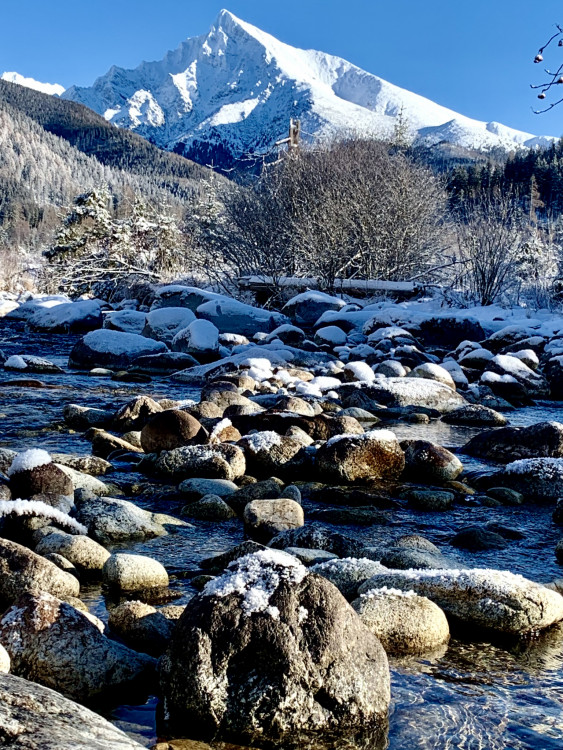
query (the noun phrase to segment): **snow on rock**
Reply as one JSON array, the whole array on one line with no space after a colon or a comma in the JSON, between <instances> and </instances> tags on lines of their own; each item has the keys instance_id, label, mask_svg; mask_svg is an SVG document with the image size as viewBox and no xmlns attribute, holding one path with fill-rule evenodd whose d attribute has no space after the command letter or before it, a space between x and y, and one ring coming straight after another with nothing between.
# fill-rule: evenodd
<instances>
[{"instance_id":1,"label":"snow on rock","mask_svg":"<svg viewBox=\"0 0 563 750\"><path fill-rule=\"evenodd\" d=\"M211 321L221 333L232 333L250 336L259 331L269 333L277 327L290 322L284 315L248 305L227 297L222 297L211 300L200 305L196 310L198 317Z\"/></svg>"},{"instance_id":2,"label":"snow on rock","mask_svg":"<svg viewBox=\"0 0 563 750\"><path fill-rule=\"evenodd\" d=\"M219 349L219 331L213 323L207 320L200 319L196 319L185 328L179 331L172 340L171 347L173 351L178 351L190 354L205 353L218 353Z\"/></svg>"},{"instance_id":3,"label":"snow on rock","mask_svg":"<svg viewBox=\"0 0 563 750\"><path fill-rule=\"evenodd\" d=\"M34 330L56 332L82 332L94 330L101 327L102 321L101 303L97 300L80 300L76 302L63 303L48 307L41 306L30 315L27 320L29 326Z\"/></svg>"},{"instance_id":4,"label":"snow on rock","mask_svg":"<svg viewBox=\"0 0 563 750\"><path fill-rule=\"evenodd\" d=\"M347 340L347 335L342 329L337 326L327 326L318 329L315 334L315 339L318 344L328 344L332 346L337 346L345 344Z\"/></svg>"},{"instance_id":5,"label":"snow on rock","mask_svg":"<svg viewBox=\"0 0 563 750\"><path fill-rule=\"evenodd\" d=\"M142 356L167 352L168 348L164 343L152 340L140 335L105 329L100 329L90 332L85 336L74 346L69 357L69 366L79 369L89 369L95 367L127 367L136 359Z\"/></svg>"},{"instance_id":6,"label":"snow on rock","mask_svg":"<svg viewBox=\"0 0 563 750\"><path fill-rule=\"evenodd\" d=\"M17 355L11 355L4 363L4 368L10 370L25 370L28 366L25 360L21 356Z\"/></svg>"},{"instance_id":7,"label":"snow on rock","mask_svg":"<svg viewBox=\"0 0 563 750\"><path fill-rule=\"evenodd\" d=\"M48 452L42 449L29 449L19 453L14 458L8 471L8 476L12 476L17 473L31 470L37 467L52 463L52 459Z\"/></svg>"},{"instance_id":8,"label":"snow on rock","mask_svg":"<svg viewBox=\"0 0 563 750\"><path fill-rule=\"evenodd\" d=\"M258 613L266 613L275 619L279 618L279 608L270 606L270 599L282 581L296 585L300 583L308 573L306 567L300 563L298 559L280 550L263 550L240 558L229 565L226 573L207 583L203 590L203 596L222 598L234 593L241 596L240 606L246 616Z\"/></svg>"},{"instance_id":9,"label":"snow on rock","mask_svg":"<svg viewBox=\"0 0 563 750\"><path fill-rule=\"evenodd\" d=\"M272 447L281 445L282 439L280 435L273 431L263 431L261 432L253 433L245 436L245 444L249 449L255 453L262 451L269 451Z\"/></svg>"},{"instance_id":10,"label":"snow on rock","mask_svg":"<svg viewBox=\"0 0 563 750\"><path fill-rule=\"evenodd\" d=\"M87 535L88 529L73 518L67 514L41 501L16 499L17 500L0 500L0 517L13 515L23 517L27 516L38 517L49 519L58 525L69 529L78 534Z\"/></svg>"},{"instance_id":11,"label":"snow on rock","mask_svg":"<svg viewBox=\"0 0 563 750\"><path fill-rule=\"evenodd\" d=\"M153 310L146 315L146 323L142 331L142 335L157 340L164 341L169 347L175 335L192 323L196 319L195 315L189 308L181 307L167 307Z\"/></svg>"},{"instance_id":12,"label":"snow on rock","mask_svg":"<svg viewBox=\"0 0 563 750\"><path fill-rule=\"evenodd\" d=\"M360 594L384 586L414 592L433 601L449 615L470 625L518 635L530 634L563 620L563 599L561 595L523 577L509 572L490 569L449 570L391 570L374 575L360 587Z\"/></svg>"},{"instance_id":13,"label":"snow on rock","mask_svg":"<svg viewBox=\"0 0 563 750\"><path fill-rule=\"evenodd\" d=\"M62 95L66 88L60 84L42 83L30 77L26 77L16 72L11 72L5 71L0 77L0 79L6 81L39 91L46 94L58 96Z\"/></svg>"},{"instance_id":14,"label":"snow on rock","mask_svg":"<svg viewBox=\"0 0 563 750\"><path fill-rule=\"evenodd\" d=\"M162 308L179 307L190 309L194 313L198 306L209 300L216 299L224 299L224 295L201 289L177 284L174 284L161 287L156 291L155 299L151 307L151 311Z\"/></svg>"},{"instance_id":15,"label":"snow on rock","mask_svg":"<svg viewBox=\"0 0 563 750\"><path fill-rule=\"evenodd\" d=\"M458 393L442 383L422 378L391 377L378 381L369 387L369 396L377 402L389 407L399 407L413 405L436 409L442 413L446 413L466 404L465 399Z\"/></svg>"},{"instance_id":16,"label":"snow on rock","mask_svg":"<svg viewBox=\"0 0 563 750\"><path fill-rule=\"evenodd\" d=\"M559 458L541 457L537 458L521 459L508 464L502 473L503 486L507 486L518 491L530 498L543 502L553 502L563 496L563 459Z\"/></svg>"},{"instance_id":17,"label":"snow on rock","mask_svg":"<svg viewBox=\"0 0 563 750\"><path fill-rule=\"evenodd\" d=\"M37 312L40 310L46 310L65 303L70 303L70 299L65 295L33 295L28 299L4 316L10 320L19 320L26 321Z\"/></svg>"},{"instance_id":18,"label":"snow on rock","mask_svg":"<svg viewBox=\"0 0 563 750\"><path fill-rule=\"evenodd\" d=\"M371 367L366 362L358 361L348 362L344 369L344 374L347 379L360 382L371 383L375 380L375 374Z\"/></svg>"},{"instance_id":19,"label":"snow on rock","mask_svg":"<svg viewBox=\"0 0 563 750\"><path fill-rule=\"evenodd\" d=\"M129 333L141 334L145 326L146 320L146 314L135 310L121 310L117 311L111 311L106 314L103 321L103 328L113 330Z\"/></svg>"}]
</instances>

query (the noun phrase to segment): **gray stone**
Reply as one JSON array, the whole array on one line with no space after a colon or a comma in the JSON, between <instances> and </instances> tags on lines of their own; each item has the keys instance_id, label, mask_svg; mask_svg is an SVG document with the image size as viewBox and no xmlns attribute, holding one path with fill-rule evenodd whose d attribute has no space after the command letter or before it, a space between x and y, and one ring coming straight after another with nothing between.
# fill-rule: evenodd
<instances>
[{"instance_id":1,"label":"gray stone","mask_svg":"<svg viewBox=\"0 0 563 750\"><path fill-rule=\"evenodd\" d=\"M104 582L108 587L122 591L142 591L151 589L168 587L169 581L168 575L163 565L152 558L146 556L123 553L114 553L108 558L103 567L102 573Z\"/></svg>"}]
</instances>

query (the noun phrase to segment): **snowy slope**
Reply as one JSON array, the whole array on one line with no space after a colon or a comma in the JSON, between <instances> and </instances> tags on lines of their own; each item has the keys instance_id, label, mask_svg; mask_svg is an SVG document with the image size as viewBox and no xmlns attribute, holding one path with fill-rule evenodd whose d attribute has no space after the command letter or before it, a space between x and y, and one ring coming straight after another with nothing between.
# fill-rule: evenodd
<instances>
[{"instance_id":1,"label":"snowy slope","mask_svg":"<svg viewBox=\"0 0 563 750\"><path fill-rule=\"evenodd\" d=\"M286 135L290 117L300 118L305 138L329 136L335 133L359 133L377 137L392 133L397 115L401 112L416 140L429 145L447 141L467 149L547 145L554 139L517 131L495 122L488 123L470 119L418 95L393 85L340 58L322 52L292 48L223 9L208 34L188 39L161 61L141 63L134 71L113 67L89 88L70 87L62 97L85 104L117 125L132 129L165 149L181 151L193 158L207 158L222 152L237 158L247 153L267 150L277 139Z\"/></svg>"},{"instance_id":2,"label":"snowy slope","mask_svg":"<svg viewBox=\"0 0 563 750\"><path fill-rule=\"evenodd\" d=\"M13 83L14 83L51 95L61 95L65 90L64 86L57 84L44 83L37 81L32 78L25 77L17 72L4 72L0 77L0 79Z\"/></svg>"}]
</instances>

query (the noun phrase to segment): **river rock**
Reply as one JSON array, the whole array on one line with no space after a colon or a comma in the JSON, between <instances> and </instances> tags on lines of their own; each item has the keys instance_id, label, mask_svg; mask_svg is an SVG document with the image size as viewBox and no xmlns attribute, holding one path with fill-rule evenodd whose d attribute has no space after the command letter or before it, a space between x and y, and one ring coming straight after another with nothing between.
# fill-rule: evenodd
<instances>
[{"instance_id":1,"label":"river rock","mask_svg":"<svg viewBox=\"0 0 563 750\"><path fill-rule=\"evenodd\" d=\"M246 470L246 462L244 452L237 446L222 443L215 445L198 445L186 446L163 452L159 455L154 464L154 469L160 474L175 480L180 480L190 477L233 480L244 475Z\"/></svg>"},{"instance_id":2,"label":"river rock","mask_svg":"<svg viewBox=\"0 0 563 750\"><path fill-rule=\"evenodd\" d=\"M103 567L102 574L104 583L111 588L129 592L168 587L169 579L166 570L162 564L150 557L134 554L114 553L106 561Z\"/></svg>"},{"instance_id":3,"label":"river rock","mask_svg":"<svg viewBox=\"0 0 563 750\"><path fill-rule=\"evenodd\" d=\"M131 502L119 499L97 497L84 492L84 495L76 499L76 518L88 528L88 533L101 544L106 545L125 541L149 539L167 534L163 525L155 520L155 514L140 508Z\"/></svg>"},{"instance_id":4,"label":"river rock","mask_svg":"<svg viewBox=\"0 0 563 750\"><path fill-rule=\"evenodd\" d=\"M196 319L185 328L179 331L174 337L171 344L171 348L173 351L185 353L192 355L199 361L203 363L211 362L219 358L219 331L215 325L211 322L206 320Z\"/></svg>"},{"instance_id":5,"label":"river rock","mask_svg":"<svg viewBox=\"0 0 563 750\"><path fill-rule=\"evenodd\" d=\"M463 470L463 466L460 460L446 448L425 440L405 440L400 444L405 456L405 475L422 482L435 483L444 483L455 480Z\"/></svg>"},{"instance_id":6,"label":"river rock","mask_svg":"<svg viewBox=\"0 0 563 750\"><path fill-rule=\"evenodd\" d=\"M196 726L200 739L227 737L247 745L289 739L293 742L325 733L370 727L385 729L389 699L389 676L386 656L377 638L370 633L335 587L320 576L311 575L295 558L279 552L265 551L240 559L221 577L207 584L203 592L194 598L180 619L161 663L161 686L172 732L178 734Z\"/></svg>"},{"instance_id":7,"label":"river rock","mask_svg":"<svg viewBox=\"0 0 563 750\"><path fill-rule=\"evenodd\" d=\"M442 383L422 378L391 377L377 382L365 389L366 395L374 401L388 407L418 406L434 409L443 415L466 404L465 399L458 393Z\"/></svg>"},{"instance_id":8,"label":"river rock","mask_svg":"<svg viewBox=\"0 0 563 750\"><path fill-rule=\"evenodd\" d=\"M349 600L354 599L357 595L359 586L374 575L384 569L380 563L366 558L345 558L321 562L312 566L311 571L320 575L326 578L337 587L344 596Z\"/></svg>"},{"instance_id":9,"label":"river rock","mask_svg":"<svg viewBox=\"0 0 563 750\"><path fill-rule=\"evenodd\" d=\"M24 592L35 593L46 592L64 598L72 596L78 596L80 588L78 581L75 577L61 570L55 565L22 545L0 538L0 609L10 605Z\"/></svg>"},{"instance_id":10,"label":"river rock","mask_svg":"<svg viewBox=\"0 0 563 750\"><path fill-rule=\"evenodd\" d=\"M299 547L322 550L334 553L339 557L363 558L365 547L362 543L337 532L333 532L318 523L313 523L300 528L281 532L270 541L269 546L278 549L285 549L289 547Z\"/></svg>"},{"instance_id":11,"label":"river rock","mask_svg":"<svg viewBox=\"0 0 563 750\"><path fill-rule=\"evenodd\" d=\"M449 371L437 364L433 363L424 363L414 368L407 376L409 378L421 378L430 380L441 383L449 387L455 391L456 387L455 383Z\"/></svg>"},{"instance_id":12,"label":"river rock","mask_svg":"<svg viewBox=\"0 0 563 750\"><path fill-rule=\"evenodd\" d=\"M96 477L89 474L78 471L71 467L57 464L62 471L68 476L72 483L74 492L78 490L83 490L98 495L105 495L109 494L109 490L108 485ZM103 459L97 457L91 456L92 459L102 461ZM105 461L103 463L109 463Z\"/></svg>"},{"instance_id":13,"label":"river rock","mask_svg":"<svg viewBox=\"0 0 563 750\"><path fill-rule=\"evenodd\" d=\"M75 473L87 474L91 476L98 476L103 475L112 468L111 463L99 457L87 455L51 453L51 459L61 468L71 468Z\"/></svg>"},{"instance_id":14,"label":"river rock","mask_svg":"<svg viewBox=\"0 0 563 750\"><path fill-rule=\"evenodd\" d=\"M115 431L123 433L131 431L137 431L142 429L152 415L163 411L162 407L158 403L148 396L137 396L122 407L116 412L113 421L112 427Z\"/></svg>"},{"instance_id":15,"label":"river rock","mask_svg":"<svg viewBox=\"0 0 563 750\"><path fill-rule=\"evenodd\" d=\"M182 446L200 444L207 442L209 436L207 431L198 420L185 411L172 409L153 414L141 431L141 442L143 449L146 453L159 453L163 451L169 451Z\"/></svg>"},{"instance_id":16,"label":"river rock","mask_svg":"<svg viewBox=\"0 0 563 750\"><path fill-rule=\"evenodd\" d=\"M5 746L17 750L140 750L144 747L96 713L64 697L60 693L16 676L0 674L0 731Z\"/></svg>"},{"instance_id":17,"label":"river rock","mask_svg":"<svg viewBox=\"0 0 563 750\"><path fill-rule=\"evenodd\" d=\"M52 333L82 333L101 328L102 324L102 316L100 300L78 300L80 301L58 304L51 307L38 307L27 319L27 323L32 330L45 331Z\"/></svg>"},{"instance_id":18,"label":"river rock","mask_svg":"<svg viewBox=\"0 0 563 750\"><path fill-rule=\"evenodd\" d=\"M154 607L145 603L133 600L135 601L125 601L110 611L108 623L111 630L125 641L127 645L136 650L158 657L163 653L167 646L174 628L172 621Z\"/></svg>"},{"instance_id":19,"label":"river rock","mask_svg":"<svg viewBox=\"0 0 563 750\"><path fill-rule=\"evenodd\" d=\"M31 449L18 454L14 459L8 471L10 479L10 488L13 498L29 498L35 495L42 495L57 496L61 495L72 496L74 491L73 483L66 474L52 462L50 455L45 450Z\"/></svg>"},{"instance_id":20,"label":"river rock","mask_svg":"<svg viewBox=\"0 0 563 750\"><path fill-rule=\"evenodd\" d=\"M112 369L120 369L127 368L138 357L164 352L168 350L164 342L158 342L139 335L103 329L90 332L74 346L69 357L69 367L77 369L91 369L95 367L106 367Z\"/></svg>"},{"instance_id":21,"label":"river rock","mask_svg":"<svg viewBox=\"0 0 563 750\"><path fill-rule=\"evenodd\" d=\"M201 499L205 496L210 495L218 496L223 499L231 497L240 488L233 482L228 480L220 479L189 478L180 483L178 490L182 495L186 502L190 503Z\"/></svg>"},{"instance_id":22,"label":"river rock","mask_svg":"<svg viewBox=\"0 0 563 750\"><path fill-rule=\"evenodd\" d=\"M182 509L181 514L189 518L210 521L221 521L230 519L236 517L235 511L219 496L210 494L205 496L198 500L187 505Z\"/></svg>"},{"instance_id":23,"label":"river rock","mask_svg":"<svg viewBox=\"0 0 563 750\"><path fill-rule=\"evenodd\" d=\"M539 584L509 572L486 569L454 570L419 570L391 571L375 575L360 587L360 593L368 593L371 589L386 587L408 591L412 590L419 595L428 597L444 610L446 614L468 626L475 626L513 635L530 634L563 620L563 597Z\"/></svg>"},{"instance_id":24,"label":"river rock","mask_svg":"<svg viewBox=\"0 0 563 750\"><path fill-rule=\"evenodd\" d=\"M536 372L529 367L519 358L509 355L498 354L492 359L487 368L488 370L501 376L507 375L513 378L525 388L527 394L535 398L540 398L549 396L550 390L548 382L544 376Z\"/></svg>"},{"instance_id":25,"label":"river rock","mask_svg":"<svg viewBox=\"0 0 563 750\"><path fill-rule=\"evenodd\" d=\"M13 355L6 360L3 364L5 370L23 371L27 374L32 373L40 374L41 373L63 373L62 369L47 359L31 355Z\"/></svg>"},{"instance_id":26,"label":"river rock","mask_svg":"<svg viewBox=\"0 0 563 750\"><path fill-rule=\"evenodd\" d=\"M477 404L470 404L472 405L463 406L442 416L442 421L448 424L456 425L479 426L502 427L508 424L506 417L493 409Z\"/></svg>"},{"instance_id":27,"label":"river rock","mask_svg":"<svg viewBox=\"0 0 563 750\"><path fill-rule=\"evenodd\" d=\"M257 540L266 542L276 535L283 531L300 527L304 525L304 515L302 507L293 500L284 498L276 499L256 499L247 504L244 510L244 522L249 535Z\"/></svg>"},{"instance_id":28,"label":"river rock","mask_svg":"<svg viewBox=\"0 0 563 750\"><path fill-rule=\"evenodd\" d=\"M398 477L403 471L405 464L405 458L395 434L387 430L374 430L360 435L343 435L331 439L319 448L316 455L317 474L325 481L343 482L353 482L364 479L393 479Z\"/></svg>"},{"instance_id":29,"label":"river rock","mask_svg":"<svg viewBox=\"0 0 563 750\"><path fill-rule=\"evenodd\" d=\"M146 314L135 310L116 310L105 313L103 324L104 329L114 330L128 333L141 334L144 328L146 321Z\"/></svg>"},{"instance_id":30,"label":"river rock","mask_svg":"<svg viewBox=\"0 0 563 750\"><path fill-rule=\"evenodd\" d=\"M63 417L67 425L73 429L84 430L90 427L109 428L113 422L114 414L111 410L106 410L83 406L76 404L65 404L63 411Z\"/></svg>"},{"instance_id":31,"label":"river rock","mask_svg":"<svg viewBox=\"0 0 563 750\"><path fill-rule=\"evenodd\" d=\"M93 454L99 457L106 459L115 451L138 453L142 452L139 448L123 439L116 436L104 430L94 428L90 428L85 434L85 438L91 441Z\"/></svg>"},{"instance_id":32,"label":"river rock","mask_svg":"<svg viewBox=\"0 0 563 750\"><path fill-rule=\"evenodd\" d=\"M444 613L436 604L425 597L409 592L379 588L368 592L351 603L362 621L381 642L387 654L394 655L415 654L419 655L433 651L449 641L450 634L447 619Z\"/></svg>"},{"instance_id":33,"label":"river rock","mask_svg":"<svg viewBox=\"0 0 563 750\"><path fill-rule=\"evenodd\" d=\"M467 442L463 448L464 453L491 461L506 463L521 459L541 457L563 458L563 424L553 421L551 422L542 422L526 427L509 427L481 432Z\"/></svg>"},{"instance_id":34,"label":"river rock","mask_svg":"<svg viewBox=\"0 0 563 750\"><path fill-rule=\"evenodd\" d=\"M58 531L43 538L35 548L36 554L43 555L53 553L61 555L67 560L80 572L89 574L101 571L110 554L104 547L89 537L81 535L71 535L64 532Z\"/></svg>"},{"instance_id":35,"label":"river rock","mask_svg":"<svg viewBox=\"0 0 563 750\"><path fill-rule=\"evenodd\" d=\"M252 336L259 331L269 333L281 325L289 323L289 319L284 315L280 313L242 303L232 298L224 296L218 296L198 306L196 311L199 318L212 322L221 333L230 333L248 336Z\"/></svg>"},{"instance_id":36,"label":"river rock","mask_svg":"<svg viewBox=\"0 0 563 750\"><path fill-rule=\"evenodd\" d=\"M36 594L24 594L15 605L6 611L0 621L0 640L10 655L14 674L55 689L67 697L84 702L102 694L106 697L108 690L122 689L127 685L149 677L154 672L155 660L144 654L140 654L104 636L85 613L47 593Z\"/></svg>"},{"instance_id":37,"label":"river rock","mask_svg":"<svg viewBox=\"0 0 563 750\"><path fill-rule=\"evenodd\" d=\"M259 476L280 474L285 471L291 471L293 467L299 464L300 455L303 450L303 445L300 440L279 434L273 431L261 431L243 437L237 444L244 450L249 473Z\"/></svg>"},{"instance_id":38,"label":"river rock","mask_svg":"<svg viewBox=\"0 0 563 750\"><path fill-rule=\"evenodd\" d=\"M452 546L474 552L479 551L497 550L504 549L507 545L505 538L499 534L489 529L478 526L469 526L459 530L451 540Z\"/></svg>"},{"instance_id":39,"label":"river rock","mask_svg":"<svg viewBox=\"0 0 563 750\"><path fill-rule=\"evenodd\" d=\"M341 299L322 292L314 291L309 291L297 295L290 299L285 305L283 310L291 319L296 324L308 327L312 327L323 314L328 311L338 311L347 304Z\"/></svg>"},{"instance_id":40,"label":"river rock","mask_svg":"<svg viewBox=\"0 0 563 750\"><path fill-rule=\"evenodd\" d=\"M532 458L518 460L508 464L502 472L496 476L498 480L497 484L515 490L523 495L529 500L540 502L555 502L558 498L563 497L563 458Z\"/></svg>"}]
</instances>

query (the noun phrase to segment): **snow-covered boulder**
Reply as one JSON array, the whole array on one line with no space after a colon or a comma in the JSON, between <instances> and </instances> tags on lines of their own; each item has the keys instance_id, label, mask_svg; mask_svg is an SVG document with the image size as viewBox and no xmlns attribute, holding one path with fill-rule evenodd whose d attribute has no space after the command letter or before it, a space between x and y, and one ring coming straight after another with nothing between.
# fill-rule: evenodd
<instances>
[{"instance_id":1,"label":"snow-covered boulder","mask_svg":"<svg viewBox=\"0 0 563 750\"><path fill-rule=\"evenodd\" d=\"M10 370L24 372L27 374L32 373L63 373L62 369L50 361L46 359L32 355L13 355L4 361L3 365L6 370Z\"/></svg>"},{"instance_id":2,"label":"snow-covered boulder","mask_svg":"<svg viewBox=\"0 0 563 750\"><path fill-rule=\"evenodd\" d=\"M379 638L387 654L397 655L410 654L421 654L431 652L447 643L450 635L449 626L445 614L434 602L411 591L406 592L398 589L389 589L385 587L371 590L352 602L352 606L358 614L363 623Z\"/></svg>"},{"instance_id":3,"label":"snow-covered boulder","mask_svg":"<svg viewBox=\"0 0 563 750\"><path fill-rule=\"evenodd\" d=\"M195 314L190 309L183 307L166 307L153 310L146 315L146 321L141 333L145 336L165 343L169 347L176 334L191 324L196 318Z\"/></svg>"},{"instance_id":4,"label":"snow-covered boulder","mask_svg":"<svg viewBox=\"0 0 563 750\"><path fill-rule=\"evenodd\" d=\"M490 335L483 343L486 348L495 353L529 338L533 336L537 332L530 327L519 325L510 325L504 327Z\"/></svg>"},{"instance_id":5,"label":"snow-covered boulder","mask_svg":"<svg viewBox=\"0 0 563 750\"><path fill-rule=\"evenodd\" d=\"M54 332L65 332L82 333L100 328L102 324L101 302L97 300L81 300L76 302L63 303L50 307L39 307L27 319L27 323L33 330Z\"/></svg>"},{"instance_id":6,"label":"snow-covered boulder","mask_svg":"<svg viewBox=\"0 0 563 750\"><path fill-rule=\"evenodd\" d=\"M527 458L514 461L508 464L498 478L498 486L512 488L529 499L539 502L554 502L563 496L563 458L550 458L541 457L537 458Z\"/></svg>"},{"instance_id":7,"label":"snow-covered boulder","mask_svg":"<svg viewBox=\"0 0 563 750\"><path fill-rule=\"evenodd\" d=\"M17 454L8 471L10 479L10 489L14 498L29 498L35 495L44 495L53 497L62 496L72 496L74 491L73 483L63 471L53 463L50 455L42 449L30 449Z\"/></svg>"},{"instance_id":8,"label":"snow-covered boulder","mask_svg":"<svg viewBox=\"0 0 563 750\"><path fill-rule=\"evenodd\" d=\"M303 442L296 438L280 434L272 430L265 430L246 435L237 443L245 453L249 473L261 476L277 476L285 471L291 470L298 463L299 455L303 449Z\"/></svg>"},{"instance_id":9,"label":"snow-covered boulder","mask_svg":"<svg viewBox=\"0 0 563 750\"><path fill-rule=\"evenodd\" d=\"M325 326L318 329L315 333L315 343L322 345L325 344L332 347L345 345L348 337L343 330L337 326Z\"/></svg>"},{"instance_id":10,"label":"snow-covered boulder","mask_svg":"<svg viewBox=\"0 0 563 750\"><path fill-rule=\"evenodd\" d=\"M297 559L278 551L266 550L241 558L230 565L226 573L207 584L202 593L194 598L180 619L161 663L161 687L170 722L171 734L181 734L194 724L200 728L202 739L226 737L244 745L291 739L292 744L330 733L383 729L386 725L390 691L387 659L379 641L364 625L336 588L322 577L310 574ZM323 694L323 708L319 709L318 694ZM219 651L221 659L208 658Z\"/></svg>"},{"instance_id":11,"label":"snow-covered boulder","mask_svg":"<svg viewBox=\"0 0 563 750\"><path fill-rule=\"evenodd\" d=\"M151 311L163 308L186 308L194 312L201 304L214 299L226 299L223 295L193 287L173 284L161 287L156 291L154 301L151 307Z\"/></svg>"},{"instance_id":12,"label":"snow-covered boulder","mask_svg":"<svg viewBox=\"0 0 563 750\"><path fill-rule=\"evenodd\" d=\"M103 328L106 329L119 331L127 333L141 334L145 326L146 320L146 314L135 310L119 310L117 311L111 311L105 314L103 321Z\"/></svg>"},{"instance_id":13,"label":"snow-covered boulder","mask_svg":"<svg viewBox=\"0 0 563 750\"><path fill-rule=\"evenodd\" d=\"M196 357L200 361L207 362L216 360L219 355L219 330L212 322L201 319L196 319L185 328L180 330L173 338L171 345L172 351L186 353Z\"/></svg>"},{"instance_id":14,"label":"snow-covered boulder","mask_svg":"<svg viewBox=\"0 0 563 750\"><path fill-rule=\"evenodd\" d=\"M97 367L107 367L117 369L127 368L138 358L145 355L162 353L167 351L166 345L162 342L157 342L137 334L126 333L104 329L90 332L74 345L69 357L69 367L77 369L89 369Z\"/></svg>"},{"instance_id":15,"label":"snow-covered boulder","mask_svg":"<svg viewBox=\"0 0 563 750\"><path fill-rule=\"evenodd\" d=\"M422 378L390 377L382 381L378 381L364 391L374 401L390 407L419 406L434 409L442 413L447 413L467 403L465 399L458 393L442 383Z\"/></svg>"},{"instance_id":16,"label":"snow-covered boulder","mask_svg":"<svg viewBox=\"0 0 563 750\"><path fill-rule=\"evenodd\" d=\"M306 291L295 296L288 301L283 308L283 312L290 317L296 325L301 326L312 327L323 314L328 311L338 311L346 305L344 300L319 291Z\"/></svg>"},{"instance_id":17,"label":"snow-covered boulder","mask_svg":"<svg viewBox=\"0 0 563 750\"><path fill-rule=\"evenodd\" d=\"M67 697L82 701L105 694L112 689L120 689L154 675L155 661L147 655L138 653L106 637L88 615L47 593L35 594L24 594L12 608L6 611L0 621L0 639L10 655L14 673L56 690Z\"/></svg>"},{"instance_id":18,"label":"snow-covered boulder","mask_svg":"<svg viewBox=\"0 0 563 750\"><path fill-rule=\"evenodd\" d=\"M563 620L563 596L541 585L509 572L489 569L454 570L391 570L377 574L360 586L360 593L367 593L371 590L385 587L407 591L412 591L433 601L451 617L473 627L479 627L514 635L531 634Z\"/></svg>"},{"instance_id":19,"label":"snow-covered boulder","mask_svg":"<svg viewBox=\"0 0 563 750\"><path fill-rule=\"evenodd\" d=\"M232 333L251 336L260 331L269 333L279 326L289 323L289 319L283 314L252 306L227 297L214 299L204 303L197 308L197 316L212 322L221 333Z\"/></svg>"},{"instance_id":20,"label":"snow-covered boulder","mask_svg":"<svg viewBox=\"0 0 563 750\"><path fill-rule=\"evenodd\" d=\"M316 466L317 474L323 481L346 482L353 482L364 479L396 479L402 472L405 465L405 458L395 434L388 430L373 430L359 435L340 435L330 439L318 449L316 456Z\"/></svg>"},{"instance_id":21,"label":"snow-covered boulder","mask_svg":"<svg viewBox=\"0 0 563 750\"><path fill-rule=\"evenodd\" d=\"M509 376L521 384L529 395L538 398L549 396L550 390L548 382L544 377L527 366L523 360L511 355L507 355L497 354L490 362L487 367L488 370L501 376Z\"/></svg>"},{"instance_id":22,"label":"snow-covered boulder","mask_svg":"<svg viewBox=\"0 0 563 750\"><path fill-rule=\"evenodd\" d=\"M26 321L36 313L41 310L46 310L62 304L67 304L71 302L70 298L65 295L34 295L20 304L15 306L13 310L5 314L6 320L15 320Z\"/></svg>"},{"instance_id":23,"label":"snow-covered boulder","mask_svg":"<svg viewBox=\"0 0 563 750\"><path fill-rule=\"evenodd\" d=\"M455 390L456 390L456 384L450 372L440 365L433 363L424 363L415 367L407 376L410 378L419 378L426 379L441 383Z\"/></svg>"},{"instance_id":24,"label":"snow-covered boulder","mask_svg":"<svg viewBox=\"0 0 563 750\"><path fill-rule=\"evenodd\" d=\"M221 443L212 445L194 445L181 447L168 451L163 451L154 463L153 469L162 476L168 477L176 481L192 477L233 480L245 474L246 468L246 462L244 452L237 446Z\"/></svg>"},{"instance_id":25,"label":"snow-covered boulder","mask_svg":"<svg viewBox=\"0 0 563 750\"><path fill-rule=\"evenodd\" d=\"M371 367L366 362L358 361L352 361L347 363L343 371L343 377L346 382L354 382L373 383L375 379L375 374Z\"/></svg>"},{"instance_id":26,"label":"snow-covered boulder","mask_svg":"<svg viewBox=\"0 0 563 750\"><path fill-rule=\"evenodd\" d=\"M504 427L509 423L505 416L488 407L477 404L470 404L458 408L442 416L442 421L448 424L474 426Z\"/></svg>"}]
</instances>

